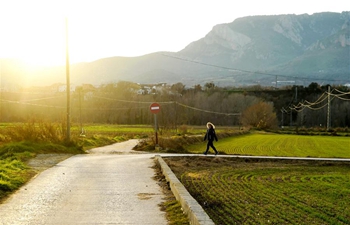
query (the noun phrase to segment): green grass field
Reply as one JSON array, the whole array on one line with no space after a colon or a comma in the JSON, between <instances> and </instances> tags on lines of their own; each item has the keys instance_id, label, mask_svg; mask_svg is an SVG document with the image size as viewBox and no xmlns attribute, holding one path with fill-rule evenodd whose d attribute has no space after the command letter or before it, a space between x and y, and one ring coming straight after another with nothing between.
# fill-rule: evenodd
<instances>
[{"instance_id":1,"label":"green grass field","mask_svg":"<svg viewBox=\"0 0 350 225\"><path fill-rule=\"evenodd\" d=\"M285 134L266 134L257 133L253 134L243 135L223 139L213 143L220 153L227 154L249 155L262 156L287 156L310 157L327 157L350 158L350 137L324 136L289 135ZM194 153L203 153L206 147L206 143L202 142L188 147L187 150ZM214 153L212 149L210 153Z\"/></svg>"}]
</instances>

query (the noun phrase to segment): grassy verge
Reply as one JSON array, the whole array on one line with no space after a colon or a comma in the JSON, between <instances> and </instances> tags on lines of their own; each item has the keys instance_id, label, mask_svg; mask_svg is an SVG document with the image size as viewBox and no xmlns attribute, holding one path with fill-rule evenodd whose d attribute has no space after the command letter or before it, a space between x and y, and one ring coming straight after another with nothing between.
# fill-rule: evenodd
<instances>
[{"instance_id":1,"label":"grassy verge","mask_svg":"<svg viewBox=\"0 0 350 225\"><path fill-rule=\"evenodd\" d=\"M34 157L38 154L51 153L55 153L74 154L83 153L81 148L73 145L69 146L62 145L58 144L48 143L35 143L28 141L24 141L20 142L14 142L2 145L0 148L0 201L2 200L11 193L16 190L34 176L37 173L26 164L28 160Z\"/></svg>"},{"instance_id":2,"label":"grassy verge","mask_svg":"<svg viewBox=\"0 0 350 225\"><path fill-rule=\"evenodd\" d=\"M187 217L183 212L181 206L181 204L177 201L170 188L169 184L166 180L161 170L158 160L154 160L155 164L153 167L154 171L155 169L155 174L154 178L160 186L165 196L163 200L165 201L160 204L161 210L166 212L166 217L168 221L168 225L189 225L189 221Z\"/></svg>"},{"instance_id":3,"label":"grassy verge","mask_svg":"<svg viewBox=\"0 0 350 225\"><path fill-rule=\"evenodd\" d=\"M15 190L22 185L31 178L34 174L32 171L28 170L28 167L21 161L14 159L2 159L4 160L0 160L0 201L10 193Z\"/></svg>"},{"instance_id":4,"label":"grassy verge","mask_svg":"<svg viewBox=\"0 0 350 225\"><path fill-rule=\"evenodd\" d=\"M349 200L350 192L350 163L338 162L318 162L314 161L278 160L246 159L211 157L174 157L165 159L168 164L190 193L202 206L216 224L298 224L350 224Z\"/></svg>"},{"instance_id":5,"label":"grassy verge","mask_svg":"<svg viewBox=\"0 0 350 225\"><path fill-rule=\"evenodd\" d=\"M50 154L54 153L59 154L85 154L84 150L95 147L111 144L125 139L128 137L123 137L119 138L114 136L106 135L99 135L95 134L82 137L83 136L72 135L72 140L67 143L61 124L44 123L30 122L31 123L19 124L2 124L1 128L0 139L0 201L2 201L11 193L16 190L34 176L38 172L32 168L27 164L29 160L35 157L39 154Z\"/></svg>"}]
</instances>

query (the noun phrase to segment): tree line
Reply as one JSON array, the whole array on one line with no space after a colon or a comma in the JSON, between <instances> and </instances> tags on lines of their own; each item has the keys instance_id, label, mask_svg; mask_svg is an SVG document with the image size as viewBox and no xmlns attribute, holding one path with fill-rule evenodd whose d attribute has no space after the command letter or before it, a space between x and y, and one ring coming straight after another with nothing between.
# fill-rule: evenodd
<instances>
[{"instance_id":1,"label":"tree line","mask_svg":"<svg viewBox=\"0 0 350 225\"><path fill-rule=\"evenodd\" d=\"M154 115L150 111L149 107L152 102L160 103L161 109L157 116L160 126L172 128L183 124L190 125L203 125L209 121L222 126L250 126L262 128L273 128L279 126L301 126L310 127L326 125L328 107L317 109L306 108L301 111L293 110L293 106L297 105L300 101L315 102L326 91L328 86L321 86L315 82L306 87L300 86L288 86L277 89L270 87L255 86L247 87L219 87L210 82L202 86L198 84L188 89L183 83L178 83L153 90L151 94L138 94L139 84L123 81L115 83L106 84L92 90L86 90L82 87L78 87L71 95L71 119L73 124L96 123L125 124L153 124ZM1 92L1 101L0 118L1 122L24 122L30 120L37 119L55 122L60 122L66 118L66 94L61 92L39 93L29 93L19 92L15 93ZM350 127L350 95L342 95L343 99L333 98L330 107L331 114L330 121L332 127ZM349 87L339 86L331 88L337 88L345 93L349 92Z\"/></svg>"}]
</instances>

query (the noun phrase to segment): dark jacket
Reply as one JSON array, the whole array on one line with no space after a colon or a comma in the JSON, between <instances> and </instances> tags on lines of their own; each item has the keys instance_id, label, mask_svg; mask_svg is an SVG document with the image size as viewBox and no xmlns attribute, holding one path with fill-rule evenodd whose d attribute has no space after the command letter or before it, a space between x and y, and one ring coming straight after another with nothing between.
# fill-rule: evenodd
<instances>
[{"instance_id":1,"label":"dark jacket","mask_svg":"<svg viewBox=\"0 0 350 225\"><path fill-rule=\"evenodd\" d=\"M212 141L210 142L214 141L214 138L217 142L218 140L218 139L215 132L215 129L211 128L210 128L208 129L207 130L207 131L205 135L204 140L208 139L208 141Z\"/></svg>"}]
</instances>

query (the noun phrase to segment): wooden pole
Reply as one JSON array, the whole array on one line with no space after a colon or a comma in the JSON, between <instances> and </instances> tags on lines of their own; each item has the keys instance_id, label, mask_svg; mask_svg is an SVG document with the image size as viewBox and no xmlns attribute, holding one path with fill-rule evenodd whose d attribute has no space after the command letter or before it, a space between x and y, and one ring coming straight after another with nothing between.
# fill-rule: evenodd
<instances>
[{"instance_id":1,"label":"wooden pole","mask_svg":"<svg viewBox=\"0 0 350 225\"><path fill-rule=\"evenodd\" d=\"M69 57L68 38L68 20L66 17L65 21L66 27L66 85L67 103L67 141L70 141L71 137L70 130L70 110L71 112L70 105L70 78Z\"/></svg>"},{"instance_id":2,"label":"wooden pole","mask_svg":"<svg viewBox=\"0 0 350 225\"><path fill-rule=\"evenodd\" d=\"M328 86L328 101L327 116L327 131L331 130L330 129L330 110L331 112L330 107L330 86Z\"/></svg>"}]
</instances>

